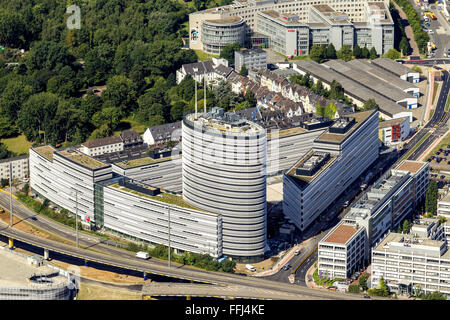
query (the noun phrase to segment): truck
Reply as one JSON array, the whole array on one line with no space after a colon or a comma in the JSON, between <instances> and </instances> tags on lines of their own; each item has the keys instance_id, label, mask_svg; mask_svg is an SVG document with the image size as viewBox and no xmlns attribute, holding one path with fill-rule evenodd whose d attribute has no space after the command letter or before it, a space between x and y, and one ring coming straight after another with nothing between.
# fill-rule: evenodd
<instances>
[{"instance_id":1,"label":"truck","mask_svg":"<svg viewBox=\"0 0 450 320\"><path fill-rule=\"evenodd\" d=\"M253 266L249 264L246 264L246 269L252 272L255 272L256 270L257 269Z\"/></svg>"},{"instance_id":2,"label":"truck","mask_svg":"<svg viewBox=\"0 0 450 320\"><path fill-rule=\"evenodd\" d=\"M136 253L136 257L138 258L145 259L149 259L150 257L149 253L148 252L140 251Z\"/></svg>"}]
</instances>

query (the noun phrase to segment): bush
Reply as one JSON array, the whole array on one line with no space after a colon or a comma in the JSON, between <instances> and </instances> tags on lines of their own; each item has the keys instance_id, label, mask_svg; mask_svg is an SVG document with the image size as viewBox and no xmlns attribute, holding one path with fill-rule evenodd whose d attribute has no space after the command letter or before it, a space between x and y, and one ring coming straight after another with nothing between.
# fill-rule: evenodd
<instances>
[{"instance_id":1,"label":"bush","mask_svg":"<svg viewBox=\"0 0 450 320\"><path fill-rule=\"evenodd\" d=\"M2 178L0 182L2 188L3 188L9 185L9 179L3 178Z\"/></svg>"},{"instance_id":2,"label":"bush","mask_svg":"<svg viewBox=\"0 0 450 320\"><path fill-rule=\"evenodd\" d=\"M348 292L353 293L358 293L360 292L360 288L359 285L350 285L348 288Z\"/></svg>"}]
</instances>

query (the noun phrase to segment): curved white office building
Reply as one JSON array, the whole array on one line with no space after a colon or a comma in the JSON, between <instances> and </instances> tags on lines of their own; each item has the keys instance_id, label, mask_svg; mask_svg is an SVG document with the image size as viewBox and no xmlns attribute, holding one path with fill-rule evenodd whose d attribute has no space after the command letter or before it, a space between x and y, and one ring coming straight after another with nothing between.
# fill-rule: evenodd
<instances>
[{"instance_id":1,"label":"curved white office building","mask_svg":"<svg viewBox=\"0 0 450 320\"><path fill-rule=\"evenodd\" d=\"M198 208L220 214L222 218L222 244L223 254L244 261L256 261L263 257L266 243L266 174L265 170L266 154L266 133L264 128L252 122L241 119L234 113L224 113L222 108L213 108L211 112L196 115L192 113L184 118L182 127L183 133L182 149L183 153L183 196L185 201Z\"/></svg>"}]
</instances>

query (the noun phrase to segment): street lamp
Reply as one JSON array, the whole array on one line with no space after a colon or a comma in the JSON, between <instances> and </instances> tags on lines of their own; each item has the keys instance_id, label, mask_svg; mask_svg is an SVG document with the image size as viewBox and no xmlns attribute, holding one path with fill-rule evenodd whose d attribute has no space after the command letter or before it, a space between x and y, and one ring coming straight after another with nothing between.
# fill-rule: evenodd
<instances>
[{"instance_id":1,"label":"street lamp","mask_svg":"<svg viewBox=\"0 0 450 320\"><path fill-rule=\"evenodd\" d=\"M170 207L168 207L168 266L170 269L171 265L171 253L170 236Z\"/></svg>"},{"instance_id":2,"label":"street lamp","mask_svg":"<svg viewBox=\"0 0 450 320\"><path fill-rule=\"evenodd\" d=\"M13 193L12 186L12 162L10 162L9 167L10 170L9 175L9 179L10 203L10 226L12 229L13 223L13 219L12 202L12 191Z\"/></svg>"},{"instance_id":3,"label":"street lamp","mask_svg":"<svg viewBox=\"0 0 450 320\"><path fill-rule=\"evenodd\" d=\"M76 202L76 207L75 211L76 219L76 247L79 248L78 228L78 190L75 189L73 193L72 191L72 195L75 194Z\"/></svg>"}]
</instances>

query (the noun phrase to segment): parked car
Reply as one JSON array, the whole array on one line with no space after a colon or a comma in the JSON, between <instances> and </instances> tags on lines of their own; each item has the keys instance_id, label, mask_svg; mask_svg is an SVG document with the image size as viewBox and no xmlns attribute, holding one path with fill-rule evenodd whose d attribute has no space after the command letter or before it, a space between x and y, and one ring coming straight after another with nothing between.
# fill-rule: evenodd
<instances>
[{"instance_id":1,"label":"parked car","mask_svg":"<svg viewBox=\"0 0 450 320\"><path fill-rule=\"evenodd\" d=\"M366 294L365 293L364 298L369 299L370 299L370 296Z\"/></svg>"},{"instance_id":2,"label":"parked car","mask_svg":"<svg viewBox=\"0 0 450 320\"><path fill-rule=\"evenodd\" d=\"M434 31L430 29L428 31L429 34L434 34Z\"/></svg>"},{"instance_id":3,"label":"parked car","mask_svg":"<svg viewBox=\"0 0 450 320\"><path fill-rule=\"evenodd\" d=\"M296 256L300 254L301 250L297 250L294 252L294 256L295 254Z\"/></svg>"}]
</instances>

